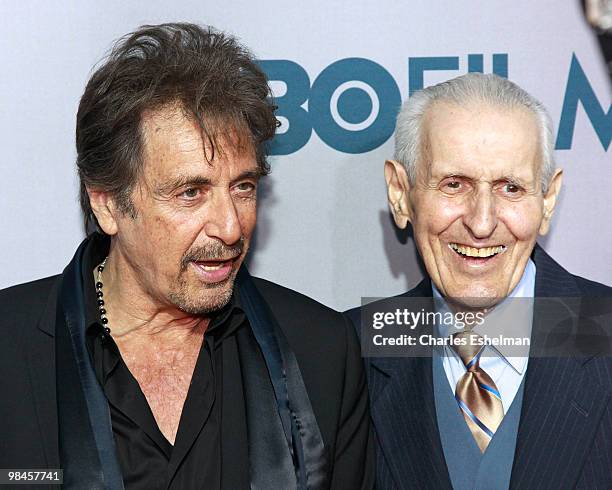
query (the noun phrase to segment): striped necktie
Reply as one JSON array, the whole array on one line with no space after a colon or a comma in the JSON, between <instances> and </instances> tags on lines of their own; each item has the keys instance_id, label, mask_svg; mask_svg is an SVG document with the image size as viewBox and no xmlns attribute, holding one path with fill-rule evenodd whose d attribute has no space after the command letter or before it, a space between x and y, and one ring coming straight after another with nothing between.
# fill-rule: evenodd
<instances>
[{"instance_id":1,"label":"striped necktie","mask_svg":"<svg viewBox=\"0 0 612 490\"><path fill-rule=\"evenodd\" d=\"M453 339L466 339L462 345L453 345L453 349L457 352L468 371L458 381L455 392L455 397L473 436L483 454L504 416L503 407L500 394L495 384L491 378L479 365L480 357L484 348L475 341L480 337L471 331L465 331L454 335Z\"/></svg>"}]
</instances>

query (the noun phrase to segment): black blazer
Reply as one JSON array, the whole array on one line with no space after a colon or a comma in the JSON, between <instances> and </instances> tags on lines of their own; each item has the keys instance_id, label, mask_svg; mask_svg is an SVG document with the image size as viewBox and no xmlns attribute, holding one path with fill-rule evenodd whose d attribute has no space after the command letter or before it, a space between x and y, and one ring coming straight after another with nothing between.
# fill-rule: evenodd
<instances>
[{"instance_id":1,"label":"black blazer","mask_svg":"<svg viewBox=\"0 0 612 490\"><path fill-rule=\"evenodd\" d=\"M531 358L526 374L524 398L510 485L512 489L612 489L612 356L596 356L589 358ZM440 440L434 403L431 358L370 358L365 361L370 392L371 410L377 442L377 466L376 489L452 489ZM535 297L612 297L612 288L572 275L565 270L537 245L532 257L536 265ZM432 297L431 281L427 278L402 297ZM346 313L359 329L361 311L357 308ZM612 334L612 323L606 325L608 342ZM534 310L534 330L538 322L538 312Z\"/></svg>"},{"instance_id":2,"label":"black blazer","mask_svg":"<svg viewBox=\"0 0 612 490\"><path fill-rule=\"evenodd\" d=\"M323 439L332 456L331 488L338 489L372 488L374 479L374 446L370 425L367 392L358 342L352 326L342 315L300 294L267 281L254 278L256 287L268 305L296 356ZM57 296L61 276L55 276L0 291L0 421L0 468L60 468L58 441L58 418L56 400L56 378L54 333Z\"/></svg>"}]
</instances>

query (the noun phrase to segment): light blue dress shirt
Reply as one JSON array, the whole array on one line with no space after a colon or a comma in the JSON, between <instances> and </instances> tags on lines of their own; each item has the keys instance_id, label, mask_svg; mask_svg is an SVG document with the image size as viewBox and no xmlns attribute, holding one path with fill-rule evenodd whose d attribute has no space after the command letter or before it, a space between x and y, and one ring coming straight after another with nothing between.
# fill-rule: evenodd
<instances>
[{"instance_id":1,"label":"light blue dress shirt","mask_svg":"<svg viewBox=\"0 0 612 490\"><path fill-rule=\"evenodd\" d=\"M504 325L512 325L512 337L524 337L531 338L536 268L534 262L529 259L524 271L522 278L507 298L495 306L491 311L486 314L484 323L474 328L473 333L485 334L491 337L501 334ZM519 348L504 346L495 346L486 345L480 359L480 366L494 381L500 393L505 415L514 399L527 369L529 346ZM445 373L452 391L454 394L457 383L466 371L465 365L455 351L449 346L443 346L437 355L441 355ZM433 295L436 311L444 313L450 310L442 295L432 282ZM437 325L437 336L446 337L458 331L454 326ZM518 301L513 302L512 298L532 298L532 300Z\"/></svg>"}]
</instances>

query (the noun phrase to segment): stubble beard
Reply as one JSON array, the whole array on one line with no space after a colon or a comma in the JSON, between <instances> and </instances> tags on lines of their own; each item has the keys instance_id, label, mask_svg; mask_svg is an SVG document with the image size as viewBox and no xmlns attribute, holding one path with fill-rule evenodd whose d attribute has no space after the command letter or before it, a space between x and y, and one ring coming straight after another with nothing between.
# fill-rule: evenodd
<instances>
[{"instance_id":1,"label":"stubble beard","mask_svg":"<svg viewBox=\"0 0 612 490\"><path fill-rule=\"evenodd\" d=\"M197 261L212 260L234 256L238 259L241 255L245 255L247 248L244 237L235 245L229 246L217 241L207 245L188 250L181 259L179 274L168 295L169 301L182 311L189 314L201 316L211 314L225 307L231 300L238 268L233 269L228 278L216 283L203 283L199 281L195 283L189 278L191 263Z\"/></svg>"}]
</instances>

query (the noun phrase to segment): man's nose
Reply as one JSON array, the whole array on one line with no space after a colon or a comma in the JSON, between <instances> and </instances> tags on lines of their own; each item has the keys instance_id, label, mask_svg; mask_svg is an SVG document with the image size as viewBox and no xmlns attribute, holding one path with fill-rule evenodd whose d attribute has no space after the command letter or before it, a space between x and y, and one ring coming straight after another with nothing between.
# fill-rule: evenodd
<instances>
[{"instance_id":1,"label":"man's nose","mask_svg":"<svg viewBox=\"0 0 612 490\"><path fill-rule=\"evenodd\" d=\"M227 245L232 245L238 242L242 235L241 225L234 201L229 192L219 192L215 193L207 210L206 222L204 229L207 236L211 238L217 238Z\"/></svg>"},{"instance_id":2,"label":"man's nose","mask_svg":"<svg viewBox=\"0 0 612 490\"><path fill-rule=\"evenodd\" d=\"M488 237L495 231L497 224L497 215L496 202L489 186L484 184L478 187L472 196L464 216L464 223L474 237L479 239Z\"/></svg>"}]
</instances>

